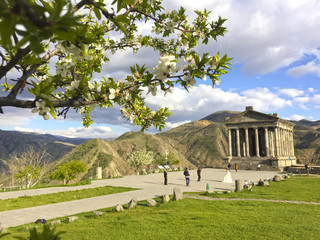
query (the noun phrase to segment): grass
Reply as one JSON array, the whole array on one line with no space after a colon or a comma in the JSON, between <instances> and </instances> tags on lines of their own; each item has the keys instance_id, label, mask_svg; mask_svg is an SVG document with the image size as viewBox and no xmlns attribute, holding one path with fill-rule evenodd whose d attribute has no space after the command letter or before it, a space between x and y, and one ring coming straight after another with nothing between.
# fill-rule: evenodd
<instances>
[{"instance_id":1,"label":"grass","mask_svg":"<svg viewBox=\"0 0 320 240\"><path fill-rule=\"evenodd\" d=\"M95 217L91 212L80 214L78 219L72 223L63 223L57 226L57 231L67 231L62 235L62 239L67 240L81 239L86 240L93 239L97 240L114 239L171 239L273 239L318 239L320 232L318 221L320 214L320 210L319 206L309 205L300 205L284 203L229 201L208 201L192 199L185 199L182 201L163 204L158 203L158 207L145 207L145 203L141 202L136 209L125 210L124 212L112 212L111 208L102 210L105 214L100 217ZM26 226L9 229L11 236L22 236L27 237ZM11 239L5 237L2 239Z\"/></svg>"},{"instance_id":2,"label":"grass","mask_svg":"<svg viewBox=\"0 0 320 240\"><path fill-rule=\"evenodd\" d=\"M257 186L253 187L252 191L245 190L242 192L234 192L225 194L211 193L201 193L201 195L218 198L226 198L264 199L287 200L303 201L312 202L320 202L320 177L309 176L305 176L294 176L288 180L277 182L270 182L270 187L261 187Z\"/></svg>"},{"instance_id":3,"label":"grass","mask_svg":"<svg viewBox=\"0 0 320 240\"><path fill-rule=\"evenodd\" d=\"M162 204L159 199L156 199L158 203L156 207L146 207L145 201L139 202L137 208L128 210L126 205L124 212L113 212L112 208L102 209L104 215L97 217L91 212L79 214L77 220L72 223L66 223L65 218L60 218L62 224L57 225L57 231L67 231L61 237L65 240L77 239L82 240L93 239L97 240L114 239L162 239L257 239L261 240L268 239L319 239L320 233L320 227L318 223L320 215L320 205L248 201L210 201L186 198L181 201ZM270 187L254 187L252 192L216 194L223 197L252 198L295 200L319 202L319 178L306 176L304 177L293 177L280 182L271 182ZM13 236L21 236L25 237L29 235L26 227L35 226L35 223L8 229L11 235L1 238L13 240Z\"/></svg>"},{"instance_id":4,"label":"grass","mask_svg":"<svg viewBox=\"0 0 320 240\"><path fill-rule=\"evenodd\" d=\"M87 189L77 190L50 194L46 194L34 196L25 196L17 198L11 199L0 200L0 211L5 211L17 209L21 208L25 208L56 203L69 201L87 198L95 197L105 195L118 193L135 190L136 189L121 187L114 187L106 186L102 187Z\"/></svg>"}]
</instances>

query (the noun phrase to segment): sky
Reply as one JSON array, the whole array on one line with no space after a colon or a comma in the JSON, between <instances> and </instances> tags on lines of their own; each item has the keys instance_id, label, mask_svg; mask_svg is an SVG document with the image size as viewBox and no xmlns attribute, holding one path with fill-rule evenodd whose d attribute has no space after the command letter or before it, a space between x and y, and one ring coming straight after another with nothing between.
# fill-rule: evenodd
<instances>
[{"instance_id":1,"label":"sky","mask_svg":"<svg viewBox=\"0 0 320 240\"><path fill-rule=\"evenodd\" d=\"M233 58L232 67L228 74L220 78L221 83L213 88L210 81L199 81L195 87L188 92L179 88L175 88L172 93L165 96L159 94L154 97L150 95L146 95L146 103L153 108L168 106L172 114L167 121L166 130L194 120L198 120L215 112L224 110L237 111L244 111L246 106L253 106L254 110L266 113L277 113L280 118L291 120L297 120L306 119L311 121L320 120L320 0L195 0L164 0L164 6L168 9L178 9L180 5L187 9L191 20L194 15L193 11L205 9L212 11L212 20L220 16L228 19L225 24L227 31L224 37L220 37L217 42L213 41L206 46L199 46L198 51L209 52L211 56L219 52ZM74 112L70 112L66 119L59 118L55 120L51 119L46 121L42 117L31 113L31 109L20 109L8 107L3 107L4 114L0 114L0 129L53 134L69 137L98 138L115 138L128 131L140 130L121 117L118 106L109 109L93 110L92 117L94 124L88 129L82 127L80 115ZM142 49L136 55L131 52L123 52L112 57L111 62L104 66L102 75L121 78L127 74L130 66L136 63L154 66L158 62L159 56L148 49ZM148 30L149 25L142 25L142 33ZM154 129L150 129L147 133L155 133Z\"/></svg>"}]
</instances>

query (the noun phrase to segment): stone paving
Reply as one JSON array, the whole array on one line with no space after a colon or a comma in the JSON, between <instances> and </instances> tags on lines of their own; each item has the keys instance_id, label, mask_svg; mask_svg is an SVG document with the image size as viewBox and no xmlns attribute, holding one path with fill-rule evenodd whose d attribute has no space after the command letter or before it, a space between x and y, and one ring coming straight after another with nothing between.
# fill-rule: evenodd
<instances>
[{"instance_id":1,"label":"stone paving","mask_svg":"<svg viewBox=\"0 0 320 240\"><path fill-rule=\"evenodd\" d=\"M238 179L243 180L255 181L256 182L262 179L272 178L276 175L280 175L280 172L262 171L250 171L240 170L236 172L232 170L231 172L233 183L223 183L222 180L226 172L224 169L203 169L201 182L197 182L197 177L196 170L190 171L191 175L191 182L189 187L185 187L185 180L182 172L168 172L168 185L164 185L164 181L163 174L159 173L144 175L132 175L121 178L99 180L93 181L91 185L87 185L71 187L57 187L19 191L1 192L0 199L16 198L22 196L30 196L83 189L88 188L92 188L104 186L116 186L137 188L139 190L96 197L34 207L0 212L0 222L8 227L18 226L36 221L38 219L43 218L47 220L60 217L65 217L83 212L92 211L104 208L112 207L118 204L126 204L135 196L138 201L150 198L158 197L164 194L172 194L173 188L178 187L184 192L196 192L205 191L208 183L211 190L218 191L235 190L234 180Z\"/></svg>"}]
</instances>

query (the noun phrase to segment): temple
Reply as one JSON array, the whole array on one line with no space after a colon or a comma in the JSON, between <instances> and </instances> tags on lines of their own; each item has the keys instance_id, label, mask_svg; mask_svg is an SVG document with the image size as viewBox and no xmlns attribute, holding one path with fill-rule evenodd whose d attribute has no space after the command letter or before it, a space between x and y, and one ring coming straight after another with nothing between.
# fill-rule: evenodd
<instances>
[{"instance_id":1,"label":"temple","mask_svg":"<svg viewBox=\"0 0 320 240\"><path fill-rule=\"evenodd\" d=\"M294 124L288 121L278 118L277 114L266 114L259 112L253 110L253 107L246 107L246 111L224 121L228 129L228 161L236 162L244 168L252 169L254 165L263 164L265 169L282 169L285 167L296 163L296 159L294 155L293 129Z\"/></svg>"}]
</instances>

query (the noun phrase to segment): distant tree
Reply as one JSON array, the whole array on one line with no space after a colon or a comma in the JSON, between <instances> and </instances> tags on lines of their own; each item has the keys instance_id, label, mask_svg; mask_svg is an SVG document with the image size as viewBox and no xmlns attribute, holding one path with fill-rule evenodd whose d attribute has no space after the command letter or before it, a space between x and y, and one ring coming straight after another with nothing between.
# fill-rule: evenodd
<instances>
[{"instance_id":1,"label":"distant tree","mask_svg":"<svg viewBox=\"0 0 320 240\"><path fill-rule=\"evenodd\" d=\"M9 160L7 164L10 172L11 172L12 176L16 178L20 183L25 184L27 188L33 187L42 179L44 175L47 171L46 165L47 165L51 158L50 154L48 153L46 149L40 150L36 150L31 145L28 150L19 155L19 154L15 153L11 154Z\"/></svg>"},{"instance_id":2,"label":"distant tree","mask_svg":"<svg viewBox=\"0 0 320 240\"><path fill-rule=\"evenodd\" d=\"M138 169L142 166L147 166L151 164L155 159L155 153L151 151L141 150L140 151L136 151L132 152L128 159L128 161L130 165L135 167Z\"/></svg>"},{"instance_id":3,"label":"distant tree","mask_svg":"<svg viewBox=\"0 0 320 240\"><path fill-rule=\"evenodd\" d=\"M166 158L166 156L161 156L156 159L156 163L160 165L166 165L168 161L171 165L179 164L180 162L180 160L176 159L175 155L173 153L169 152L169 153Z\"/></svg>"},{"instance_id":4,"label":"distant tree","mask_svg":"<svg viewBox=\"0 0 320 240\"><path fill-rule=\"evenodd\" d=\"M84 172L86 169L86 164L77 160L72 160L72 161L65 163L59 166L58 169L51 173L50 178L50 179L55 180L61 180L65 183L63 184L68 184L69 181L75 179L78 174Z\"/></svg>"}]
</instances>

